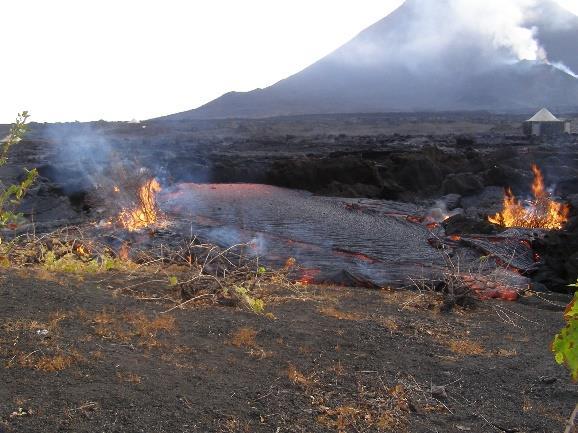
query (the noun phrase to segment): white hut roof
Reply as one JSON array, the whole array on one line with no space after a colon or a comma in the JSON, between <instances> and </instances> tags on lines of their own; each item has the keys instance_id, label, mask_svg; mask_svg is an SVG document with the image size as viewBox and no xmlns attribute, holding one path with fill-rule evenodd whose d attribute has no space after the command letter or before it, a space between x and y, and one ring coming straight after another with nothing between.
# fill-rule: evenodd
<instances>
[{"instance_id":1,"label":"white hut roof","mask_svg":"<svg viewBox=\"0 0 578 433\"><path fill-rule=\"evenodd\" d=\"M560 120L553 115L548 109L544 108L541 109L541 110L536 113L533 117L528 120L528 122L559 122L562 120Z\"/></svg>"}]
</instances>

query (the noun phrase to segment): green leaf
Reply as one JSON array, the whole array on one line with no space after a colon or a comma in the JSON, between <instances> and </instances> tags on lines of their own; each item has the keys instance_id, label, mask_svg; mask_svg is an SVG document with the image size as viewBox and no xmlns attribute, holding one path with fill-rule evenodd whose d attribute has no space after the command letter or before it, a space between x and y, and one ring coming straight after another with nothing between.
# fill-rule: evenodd
<instances>
[{"instance_id":1,"label":"green leaf","mask_svg":"<svg viewBox=\"0 0 578 433\"><path fill-rule=\"evenodd\" d=\"M242 296L247 295L248 293L247 289L241 286L239 286L235 285L234 288L237 293Z\"/></svg>"},{"instance_id":2,"label":"green leaf","mask_svg":"<svg viewBox=\"0 0 578 433\"><path fill-rule=\"evenodd\" d=\"M176 286L178 283L178 278L175 276L170 276L168 279L169 286Z\"/></svg>"},{"instance_id":3,"label":"green leaf","mask_svg":"<svg viewBox=\"0 0 578 433\"><path fill-rule=\"evenodd\" d=\"M566 321L569 321L573 319L578 319L578 292L576 292L573 301L567 306L565 310L564 317Z\"/></svg>"},{"instance_id":4,"label":"green leaf","mask_svg":"<svg viewBox=\"0 0 578 433\"><path fill-rule=\"evenodd\" d=\"M20 184L10 185L6 187L0 183L0 227L10 223L17 222L22 216L14 212L15 208L19 204L38 176L38 172L35 168L34 170L26 171L26 177ZM24 111L18 115L16 121L11 127L7 139L0 143L0 166L5 165L8 160L8 154L11 147L21 141L27 131L27 127L26 123L29 117L28 111Z\"/></svg>"},{"instance_id":5,"label":"green leaf","mask_svg":"<svg viewBox=\"0 0 578 433\"><path fill-rule=\"evenodd\" d=\"M246 300L249 306L254 312L259 314L263 312L265 308L265 304L263 300L255 298L250 298Z\"/></svg>"},{"instance_id":6,"label":"green leaf","mask_svg":"<svg viewBox=\"0 0 578 433\"><path fill-rule=\"evenodd\" d=\"M249 308L255 313L260 314L265 310L265 304L263 300L254 297L250 295L249 291L245 287L235 285L234 288L236 292Z\"/></svg>"},{"instance_id":7,"label":"green leaf","mask_svg":"<svg viewBox=\"0 0 578 433\"><path fill-rule=\"evenodd\" d=\"M266 268L263 266L259 266L257 273L260 275L264 274L266 272Z\"/></svg>"},{"instance_id":8,"label":"green leaf","mask_svg":"<svg viewBox=\"0 0 578 433\"><path fill-rule=\"evenodd\" d=\"M556 362L561 365L565 365L570 371L573 380L578 382L578 292L574 295L574 299L567 307L564 315L567 325L555 337L551 345L551 349L555 356Z\"/></svg>"}]
</instances>

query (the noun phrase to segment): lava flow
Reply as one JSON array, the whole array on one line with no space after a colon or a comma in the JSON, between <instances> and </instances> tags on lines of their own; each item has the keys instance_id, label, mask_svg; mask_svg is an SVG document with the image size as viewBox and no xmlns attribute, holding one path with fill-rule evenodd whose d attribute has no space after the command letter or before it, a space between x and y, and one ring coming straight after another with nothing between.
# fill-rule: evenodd
<instances>
[{"instance_id":1,"label":"lava flow","mask_svg":"<svg viewBox=\"0 0 578 433\"><path fill-rule=\"evenodd\" d=\"M520 202L508 187L505 193L502 212L488 218L489 222L506 227L531 228L554 229L561 229L568 220L569 206L552 199L548 191L545 189L543 176L539 168L533 164L532 169L534 176L532 191L534 199L524 202Z\"/></svg>"},{"instance_id":2,"label":"lava flow","mask_svg":"<svg viewBox=\"0 0 578 433\"><path fill-rule=\"evenodd\" d=\"M145 181L138 190L137 195L136 205L130 208L123 208L117 218L119 225L130 231L134 231L148 227L158 222L160 214L156 200L156 194L161 191L161 187L158 181L153 178Z\"/></svg>"}]
</instances>

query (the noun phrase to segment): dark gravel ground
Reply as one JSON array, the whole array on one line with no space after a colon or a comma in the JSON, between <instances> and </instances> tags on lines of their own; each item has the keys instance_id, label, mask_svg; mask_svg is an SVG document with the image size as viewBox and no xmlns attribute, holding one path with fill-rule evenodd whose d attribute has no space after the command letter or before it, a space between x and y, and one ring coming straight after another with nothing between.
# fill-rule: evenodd
<instances>
[{"instance_id":1,"label":"dark gravel ground","mask_svg":"<svg viewBox=\"0 0 578 433\"><path fill-rule=\"evenodd\" d=\"M291 292L272 287L264 292L269 317L231 308L203 305L161 314L173 304L135 299L126 289L129 280L121 275L81 278L28 271L5 270L0 276L0 428L4 432L353 432L559 432L578 399L578 390L562 367L556 365L547 345L562 323L563 298L547 301L527 297L516 303L484 302L469 310L456 309L448 314L439 313L440 299L434 294L306 286ZM163 293L162 283L149 283L146 291Z\"/></svg>"}]
</instances>

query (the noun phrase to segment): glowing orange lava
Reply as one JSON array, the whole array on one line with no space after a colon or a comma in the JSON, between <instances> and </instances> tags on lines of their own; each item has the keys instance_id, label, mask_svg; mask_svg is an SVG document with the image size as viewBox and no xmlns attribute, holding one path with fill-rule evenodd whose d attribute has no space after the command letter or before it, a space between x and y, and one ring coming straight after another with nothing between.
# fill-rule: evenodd
<instances>
[{"instance_id":1,"label":"glowing orange lava","mask_svg":"<svg viewBox=\"0 0 578 433\"><path fill-rule=\"evenodd\" d=\"M118 221L121 226L129 231L133 231L149 227L158 221L160 214L156 201L156 194L161 191L161 187L159 183L156 179L149 179L138 189L138 196L137 205L132 208L123 209L118 216Z\"/></svg>"},{"instance_id":2,"label":"glowing orange lava","mask_svg":"<svg viewBox=\"0 0 578 433\"><path fill-rule=\"evenodd\" d=\"M502 212L488 218L489 222L506 227L557 229L561 229L568 220L569 206L551 199L550 195L544 186L544 181L543 176L539 168L534 164L532 168L534 179L532 186L532 192L535 199L524 202L520 202L508 187L505 193Z\"/></svg>"},{"instance_id":3,"label":"glowing orange lava","mask_svg":"<svg viewBox=\"0 0 578 433\"><path fill-rule=\"evenodd\" d=\"M320 273L320 269L303 269L300 278L296 281L300 284L305 286L308 285L313 284Z\"/></svg>"}]
</instances>

